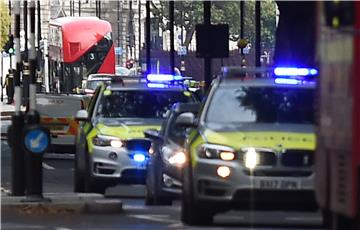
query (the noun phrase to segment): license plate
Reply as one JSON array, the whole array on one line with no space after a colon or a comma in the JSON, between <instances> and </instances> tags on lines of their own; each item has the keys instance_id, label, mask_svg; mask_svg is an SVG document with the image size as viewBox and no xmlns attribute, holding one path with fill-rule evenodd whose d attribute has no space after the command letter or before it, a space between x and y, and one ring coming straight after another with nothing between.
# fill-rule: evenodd
<instances>
[{"instance_id":1,"label":"license plate","mask_svg":"<svg viewBox=\"0 0 360 230\"><path fill-rule=\"evenodd\" d=\"M270 189L287 190L295 190L300 189L300 181L296 180L260 180L258 181L258 185L257 187L261 189Z\"/></svg>"},{"instance_id":2,"label":"license plate","mask_svg":"<svg viewBox=\"0 0 360 230\"><path fill-rule=\"evenodd\" d=\"M66 133L68 129L68 126L60 125L45 125L45 127L47 127L50 131L50 132L55 134L62 133Z\"/></svg>"}]
</instances>

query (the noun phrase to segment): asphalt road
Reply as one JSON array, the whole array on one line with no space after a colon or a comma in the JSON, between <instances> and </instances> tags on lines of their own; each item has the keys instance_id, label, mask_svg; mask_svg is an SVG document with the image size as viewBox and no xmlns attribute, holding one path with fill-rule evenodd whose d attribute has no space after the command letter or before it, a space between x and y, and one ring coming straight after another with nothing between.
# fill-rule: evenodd
<instances>
[{"instance_id":1,"label":"asphalt road","mask_svg":"<svg viewBox=\"0 0 360 230\"><path fill-rule=\"evenodd\" d=\"M171 206L145 206L143 198L144 190L143 186L118 186L107 190L107 196L115 197L122 197L124 204L124 212L116 214L43 214L33 215L1 213L1 229L52 229L56 230L79 229L203 229L185 226L180 222L180 205L178 201ZM240 229L251 229L272 230L279 229L283 230L318 229L323 229L321 226L321 216L317 213L285 212L278 211L276 212L255 212L249 211L243 212L234 211L216 216L214 226L209 229L225 229L229 228ZM59 193L72 192L73 157L70 155L64 155L48 154L45 158L43 166L44 180L44 192L57 192ZM10 150L6 142L2 140L1 145L1 187L6 190L10 189Z\"/></svg>"}]
</instances>

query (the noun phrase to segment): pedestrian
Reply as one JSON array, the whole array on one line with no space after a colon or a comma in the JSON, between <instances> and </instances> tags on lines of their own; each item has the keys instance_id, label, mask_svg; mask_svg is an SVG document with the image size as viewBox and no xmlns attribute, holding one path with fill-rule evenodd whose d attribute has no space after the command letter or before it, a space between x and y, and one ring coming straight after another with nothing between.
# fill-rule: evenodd
<instances>
[{"instance_id":1,"label":"pedestrian","mask_svg":"<svg viewBox=\"0 0 360 230\"><path fill-rule=\"evenodd\" d=\"M7 104L11 104L13 103L14 91L14 79L13 70L11 69L9 69L5 79L5 84L7 97L8 99Z\"/></svg>"}]
</instances>

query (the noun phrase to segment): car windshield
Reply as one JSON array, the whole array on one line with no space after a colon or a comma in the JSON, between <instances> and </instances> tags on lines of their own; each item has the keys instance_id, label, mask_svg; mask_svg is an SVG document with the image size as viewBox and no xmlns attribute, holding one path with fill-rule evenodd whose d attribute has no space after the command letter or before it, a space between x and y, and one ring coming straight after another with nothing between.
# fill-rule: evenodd
<instances>
[{"instance_id":1,"label":"car windshield","mask_svg":"<svg viewBox=\"0 0 360 230\"><path fill-rule=\"evenodd\" d=\"M103 95L99 104L97 111L97 115L101 117L112 118L120 118L124 117L137 118L164 118L168 109L170 109L173 104L177 102L190 102L192 97L186 96L182 91L162 91L132 90L127 91L112 91L110 95Z\"/></svg>"},{"instance_id":2,"label":"car windshield","mask_svg":"<svg viewBox=\"0 0 360 230\"><path fill-rule=\"evenodd\" d=\"M313 101L314 97L314 90L309 88L296 88L274 87L248 87L228 88L224 87L217 90L214 95L206 116L206 121L212 123L284 123L307 124L314 124L314 105Z\"/></svg>"},{"instance_id":3,"label":"car windshield","mask_svg":"<svg viewBox=\"0 0 360 230\"><path fill-rule=\"evenodd\" d=\"M86 87L87 89L91 89L95 90L98 85L102 82L109 82L109 80L89 80L91 81L87 81Z\"/></svg>"}]
</instances>

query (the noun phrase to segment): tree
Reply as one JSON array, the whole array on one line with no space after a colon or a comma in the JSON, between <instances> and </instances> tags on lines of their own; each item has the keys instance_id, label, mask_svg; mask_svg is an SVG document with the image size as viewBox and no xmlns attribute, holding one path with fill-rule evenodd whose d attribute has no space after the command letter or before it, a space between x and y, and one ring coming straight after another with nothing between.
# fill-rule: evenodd
<instances>
[{"instance_id":1,"label":"tree","mask_svg":"<svg viewBox=\"0 0 360 230\"><path fill-rule=\"evenodd\" d=\"M203 22L203 2L197 1L175 1L174 6L174 22L175 26L179 27L183 26L186 33L184 44L187 48L195 32L195 25ZM213 24L224 23L229 24L230 40L235 41L239 40L240 28L240 1L213 1L212 4L211 20ZM265 49L273 49L275 42L276 18L276 5L274 1L268 0L261 2L262 48ZM249 42L254 43L255 41L255 0L245 2L245 16L244 25L245 37ZM160 26L164 31L169 29L169 5L168 1L160 1L160 4L156 4L152 3L152 12L154 16L160 18ZM183 12L183 16L181 16L181 12Z\"/></svg>"},{"instance_id":2,"label":"tree","mask_svg":"<svg viewBox=\"0 0 360 230\"><path fill-rule=\"evenodd\" d=\"M8 40L9 30L9 26L11 22L11 18L10 18L8 9L7 5L5 5L4 1L0 1L0 48L1 50Z\"/></svg>"}]
</instances>

